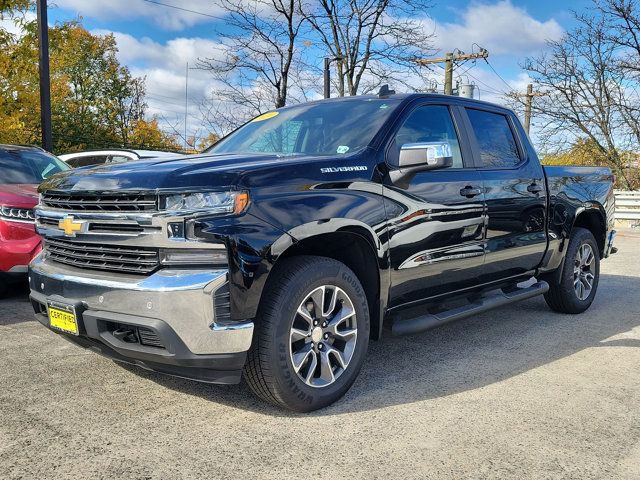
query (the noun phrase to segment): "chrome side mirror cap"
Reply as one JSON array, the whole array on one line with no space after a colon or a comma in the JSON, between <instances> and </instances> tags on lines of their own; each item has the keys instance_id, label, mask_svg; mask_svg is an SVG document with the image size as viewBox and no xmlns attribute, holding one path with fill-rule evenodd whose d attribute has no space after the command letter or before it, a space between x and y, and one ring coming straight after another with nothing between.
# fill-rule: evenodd
<instances>
[{"instance_id":1,"label":"chrome side mirror cap","mask_svg":"<svg viewBox=\"0 0 640 480\"><path fill-rule=\"evenodd\" d=\"M429 170L434 169L447 168L453 166L453 158L451 146L448 142L425 142L423 143L411 143L402 145L399 156L398 163L398 168L420 167L420 169Z\"/></svg>"}]
</instances>

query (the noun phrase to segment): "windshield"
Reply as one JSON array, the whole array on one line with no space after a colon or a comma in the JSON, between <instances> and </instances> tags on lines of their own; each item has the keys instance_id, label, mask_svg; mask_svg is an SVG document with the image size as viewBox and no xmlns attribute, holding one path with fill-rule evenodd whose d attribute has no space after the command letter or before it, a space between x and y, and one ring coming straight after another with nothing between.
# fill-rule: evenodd
<instances>
[{"instance_id":1,"label":"windshield","mask_svg":"<svg viewBox=\"0 0 640 480\"><path fill-rule=\"evenodd\" d=\"M56 173L69 169L70 167L60 160L53 156L43 151L35 150L0 150L0 184L39 184L45 179Z\"/></svg>"},{"instance_id":2,"label":"windshield","mask_svg":"<svg viewBox=\"0 0 640 480\"><path fill-rule=\"evenodd\" d=\"M258 116L207 150L213 153L260 153L284 155L342 155L354 152L367 146L395 108L401 102L397 99L381 99L368 97L341 101L310 103L284 108Z\"/></svg>"}]
</instances>

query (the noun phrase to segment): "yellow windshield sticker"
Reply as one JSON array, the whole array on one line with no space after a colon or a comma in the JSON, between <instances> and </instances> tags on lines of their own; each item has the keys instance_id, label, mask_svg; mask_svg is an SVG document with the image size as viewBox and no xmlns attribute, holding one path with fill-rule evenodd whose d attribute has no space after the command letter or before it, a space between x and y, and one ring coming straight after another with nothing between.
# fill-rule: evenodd
<instances>
[{"instance_id":1,"label":"yellow windshield sticker","mask_svg":"<svg viewBox=\"0 0 640 480\"><path fill-rule=\"evenodd\" d=\"M271 111L273 112L268 112L257 117L252 120L252 122L258 122L266 120L274 117L278 115L280 113L276 111Z\"/></svg>"}]
</instances>

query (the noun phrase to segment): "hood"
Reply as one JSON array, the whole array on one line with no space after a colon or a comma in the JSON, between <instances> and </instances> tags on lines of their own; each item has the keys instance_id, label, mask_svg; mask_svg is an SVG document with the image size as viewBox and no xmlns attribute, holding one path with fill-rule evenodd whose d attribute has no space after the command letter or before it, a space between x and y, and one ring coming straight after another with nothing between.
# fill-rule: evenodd
<instances>
[{"instance_id":1,"label":"hood","mask_svg":"<svg viewBox=\"0 0 640 480\"><path fill-rule=\"evenodd\" d=\"M0 205L10 206L22 208L33 208L38 202L37 185L25 184L0 184Z\"/></svg>"},{"instance_id":2,"label":"hood","mask_svg":"<svg viewBox=\"0 0 640 480\"><path fill-rule=\"evenodd\" d=\"M146 159L117 164L94 166L70 170L53 176L41 184L40 190L91 191L110 191L114 190L149 191L168 189L222 189L242 185L247 176L266 170L279 170L286 169L290 172L293 167L297 165L306 169L310 164L315 164L319 167L330 166L336 163L336 158L301 156L292 157L258 154L208 154L197 156L177 156L173 158L162 158Z\"/></svg>"}]
</instances>

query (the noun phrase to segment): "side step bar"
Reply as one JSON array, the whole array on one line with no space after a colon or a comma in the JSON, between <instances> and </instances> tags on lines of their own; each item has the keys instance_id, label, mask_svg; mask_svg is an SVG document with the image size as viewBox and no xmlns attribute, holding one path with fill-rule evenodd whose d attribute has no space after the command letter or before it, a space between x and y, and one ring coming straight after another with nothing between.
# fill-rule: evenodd
<instances>
[{"instance_id":1,"label":"side step bar","mask_svg":"<svg viewBox=\"0 0 640 480\"><path fill-rule=\"evenodd\" d=\"M418 333L444 324L499 307L546 293L549 289L548 283L544 281L540 281L528 287L517 289L513 291L505 292L501 290L489 294L467 305L435 314L428 314L412 318L398 320L393 322L392 327L392 334L395 336Z\"/></svg>"}]
</instances>

